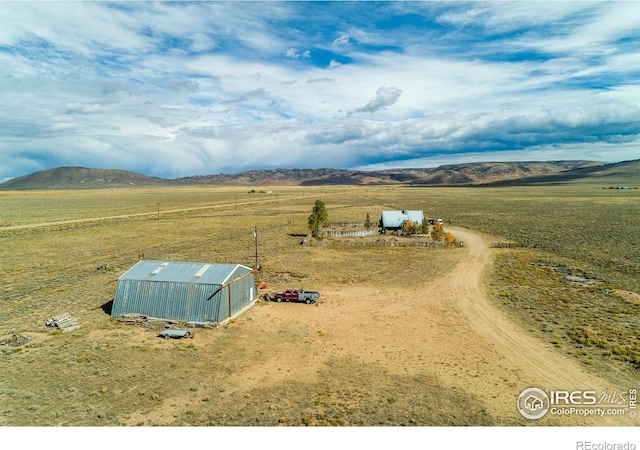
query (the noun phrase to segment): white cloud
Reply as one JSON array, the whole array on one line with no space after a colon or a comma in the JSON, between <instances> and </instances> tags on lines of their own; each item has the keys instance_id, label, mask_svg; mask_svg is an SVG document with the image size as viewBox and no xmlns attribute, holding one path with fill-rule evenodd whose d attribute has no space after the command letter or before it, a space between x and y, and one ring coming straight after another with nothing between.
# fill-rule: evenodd
<instances>
[{"instance_id":1,"label":"white cloud","mask_svg":"<svg viewBox=\"0 0 640 450\"><path fill-rule=\"evenodd\" d=\"M2 27L0 27L0 45L10 45L22 41L31 41L35 43L50 42L56 43L54 51L79 53L87 56L104 48L115 48L129 51L149 48L150 42L148 37L140 34L134 29L135 21L123 11L103 7L101 3L85 2L13 2L1 5L2 17Z\"/></svg>"},{"instance_id":2,"label":"white cloud","mask_svg":"<svg viewBox=\"0 0 640 450\"><path fill-rule=\"evenodd\" d=\"M352 112L363 113L369 113L378 111L396 103L401 94L402 91L396 87L389 87L383 86L377 89L375 98L364 106L356 109Z\"/></svg>"},{"instance_id":3,"label":"white cloud","mask_svg":"<svg viewBox=\"0 0 640 450\"><path fill-rule=\"evenodd\" d=\"M553 146L542 146L532 147L526 150L519 149L515 150L480 152L469 152L447 153L417 158L411 158L405 160L362 165L353 168L357 170L380 170L423 167L427 168L450 164L475 162L538 161L586 160L604 162L616 162L628 160L630 154L640 151L640 145L636 144L570 144L559 147Z\"/></svg>"},{"instance_id":4,"label":"white cloud","mask_svg":"<svg viewBox=\"0 0 640 450\"><path fill-rule=\"evenodd\" d=\"M549 52L576 52L583 55L606 55L617 51L618 44L617 40L634 33L640 26L640 15L638 11L638 5L633 2L608 2L599 5L587 16L585 21L575 26L571 33L537 40L530 43L531 46ZM584 7L589 8L589 2Z\"/></svg>"},{"instance_id":5,"label":"white cloud","mask_svg":"<svg viewBox=\"0 0 640 450\"><path fill-rule=\"evenodd\" d=\"M640 95L637 20L629 3L521 2L507 6L494 3L376 3L365 16L334 16L327 4L319 15L300 20L308 2L257 3L252 9L234 2L84 3L0 3L0 127L2 131L0 177L16 176L54 164L119 167L159 176L182 176L259 167L354 167L395 159L419 164L477 157L527 157L553 155L556 160L587 157L631 159L637 152ZM426 15L419 34L415 27L398 22L392 29L374 26L398 11ZM344 8L350 13L361 5L354 2Z\"/></svg>"},{"instance_id":6,"label":"white cloud","mask_svg":"<svg viewBox=\"0 0 640 450\"><path fill-rule=\"evenodd\" d=\"M486 32L495 33L506 33L523 28L535 27L540 30L544 26L550 25L552 30L544 29L546 31L552 31L558 29L557 24L566 25L580 19L595 9L599 9L602 2L551 2L499 2L472 2L461 8L453 8L438 15L436 19L437 23L452 24L458 27L475 26L481 26Z\"/></svg>"},{"instance_id":7,"label":"white cloud","mask_svg":"<svg viewBox=\"0 0 640 450\"><path fill-rule=\"evenodd\" d=\"M78 113L83 114L90 114L97 113L105 111L105 107L103 105L92 103L94 104L89 104L77 102L69 102L66 107L66 112L70 114Z\"/></svg>"},{"instance_id":8,"label":"white cloud","mask_svg":"<svg viewBox=\"0 0 640 450\"><path fill-rule=\"evenodd\" d=\"M305 58L309 58L311 54L310 50L306 50L300 53L297 49L293 48L289 48L285 54L288 58L296 59Z\"/></svg>"},{"instance_id":9,"label":"white cloud","mask_svg":"<svg viewBox=\"0 0 640 450\"><path fill-rule=\"evenodd\" d=\"M349 43L350 39L349 35L346 33L342 33L333 41L332 45L337 47L346 45Z\"/></svg>"},{"instance_id":10,"label":"white cloud","mask_svg":"<svg viewBox=\"0 0 640 450\"><path fill-rule=\"evenodd\" d=\"M213 50L217 48L217 42L205 32L196 32L189 35L189 39L191 40L191 44L189 45L189 49L194 52L200 52Z\"/></svg>"}]
</instances>

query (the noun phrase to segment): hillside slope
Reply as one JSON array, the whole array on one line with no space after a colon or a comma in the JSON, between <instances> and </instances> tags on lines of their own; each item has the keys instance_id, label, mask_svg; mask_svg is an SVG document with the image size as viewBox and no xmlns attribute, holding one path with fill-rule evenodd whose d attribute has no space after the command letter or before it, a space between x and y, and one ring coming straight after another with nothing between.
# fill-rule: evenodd
<instances>
[{"instance_id":1,"label":"hillside slope","mask_svg":"<svg viewBox=\"0 0 640 450\"><path fill-rule=\"evenodd\" d=\"M274 185L297 185L308 186L331 185L377 185L400 184L423 185L466 185L521 178L526 176L554 174L580 167L602 166L603 163L588 161L552 161L550 162L490 162L447 165L434 168L414 168L373 171L329 169L288 169L256 170L230 174L207 175L179 178L174 181L179 184Z\"/></svg>"},{"instance_id":2,"label":"hillside slope","mask_svg":"<svg viewBox=\"0 0 640 450\"><path fill-rule=\"evenodd\" d=\"M113 169L94 169L79 167L62 167L40 171L24 176L12 179L0 184L0 190L56 190L188 186L198 185L239 186L273 186L282 185L305 186L346 185L413 185L420 186L521 185L578 182L640 185L640 160L611 164L589 161L499 162L470 163L447 165L431 168L414 168L373 171L330 169L290 169L254 170L232 174L200 175L175 179L165 179L147 176L130 171Z\"/></svg>"},{"instance_id":3,"label":"hillside slope","mask_svg":"<svg viewBox=\"0 0 640 450\"><path fill-rule=\"evenodd\" d=\"M94 169L79 167L61 167L40 171L24 176L15 178L0 184L0 190L56 190L79 189L124 188L138 187L161 186L169 185L169 181L153 177L149 177L133 172L114 169Z\"/></svg>"},{"instance_id":4,"label":"hillside slope","mask_svg":"<svg viewBox=\"0 0 640 450\"><path fill-rule=\"evenodd\" d=\"M493 186L516 186L577 183L602 185L604 187L636 187L640 186L640 159L620 162L595 166L580 167L575 169L544 175L540 175L508 180L501 180L486 184Z\"/></svg>"}]
</instances>

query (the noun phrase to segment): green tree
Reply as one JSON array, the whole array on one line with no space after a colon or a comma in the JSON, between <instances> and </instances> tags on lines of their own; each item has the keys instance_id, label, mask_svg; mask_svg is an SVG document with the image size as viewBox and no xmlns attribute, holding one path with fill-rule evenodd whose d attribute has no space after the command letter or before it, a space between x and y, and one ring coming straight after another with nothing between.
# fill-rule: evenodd
<instances>
[{"instance_id":1,"label":"green tree","mask_svg":"<svg viewBox=\"0 0 640 450\"><path fill-rule=\"evenodd\" d=\"M321 200L316 200L311 214L308 220L308 226L311 231L313 236L317 236L321 227L324 226L328 226L329 223L328 216L325 205Z\"/></svg>"},{"instance_id":2,"label":"green tree","mask_svg":"<svg viewBox=\"0 0 640 450\"><path fill-rule=\"evenodd\" d=\"M367 212L366 217L364 224L365 227L368 231L371 227L372 229L373 224L371 221L369 213L368 214Z\"/></svg>"},{"instance_id":3,"label":"green tree","mask_svg":"<svg viewBox=\"0 0 640 450\"><path fill-rule=\"evenodd\" d=\"M425 234L425 235L429 233L429 223L427 218L423 218L420 229L421 233L421 234Z\"/></svg>"}]
</instances>

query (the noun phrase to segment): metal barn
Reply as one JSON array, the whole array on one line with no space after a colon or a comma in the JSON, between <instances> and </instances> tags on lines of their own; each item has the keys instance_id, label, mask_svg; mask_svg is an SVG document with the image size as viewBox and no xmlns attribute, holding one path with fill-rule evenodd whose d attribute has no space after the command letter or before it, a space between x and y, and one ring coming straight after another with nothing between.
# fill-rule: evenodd
<instances>
[{"instance_id":1,"label":"metal barn","mask_svg":"<svg viewBox=\"0 0 640 450\"><path fill-rule=\"evenodd\" d=\"M111 315L115 317L130 313L136 313L154 317L186 321L219 323L235 315L248 306L257 296L252 268L237 264L217 264L186 262L167 262L141 260L118 279Z\"/></svg>"},{"instance_id":2,"label":"metal barn","mask_svg":"<svg viewBox=\"0 0 640 450\"><path fill-rule=\"evenodd\" d=\"M397 230L401 229L404 223L409 220L418 224L422 224L424 217L423 211L419 210L404 210L402 211L382 211L381 217L379 225L383 232L387 230Z\"/></svg>"}]
</instances>

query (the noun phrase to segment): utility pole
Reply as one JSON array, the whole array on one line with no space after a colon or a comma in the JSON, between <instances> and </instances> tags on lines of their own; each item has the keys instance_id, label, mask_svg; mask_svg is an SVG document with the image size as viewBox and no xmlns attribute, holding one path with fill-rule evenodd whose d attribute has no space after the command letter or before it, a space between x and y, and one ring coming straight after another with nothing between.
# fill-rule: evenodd
<instances>
[{"instance_id":1,"label":"utility pole","mask_svg":"<svg viewBox=\"0 0 640 450\"><path fill-rule=\"evenodd\" d=\"M260 268L258 260L258 241L257 228L258 227L254 226L254 230L255 250L255 266L256 270L260 270Z\"/></svg>"},{"instance_id":2,"label":"utility pole","mask_svg":"<svg viewBox=\"0 0 640 450\"><path fill-rule=\"evenodd\" d=\"M157 203L157 219L159 222L160 207L160 203Z\"/></svg>"}]
</instances>

